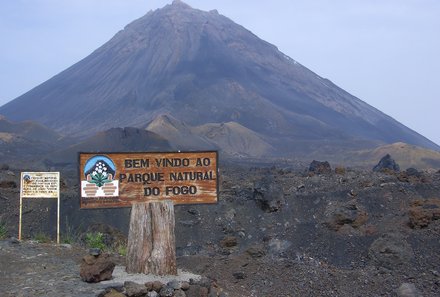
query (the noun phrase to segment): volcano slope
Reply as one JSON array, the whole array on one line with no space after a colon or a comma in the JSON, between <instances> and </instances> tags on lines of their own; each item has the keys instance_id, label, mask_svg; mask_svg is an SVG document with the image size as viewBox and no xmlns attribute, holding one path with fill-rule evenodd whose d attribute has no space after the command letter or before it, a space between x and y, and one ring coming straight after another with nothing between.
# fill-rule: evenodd
<instances>
[{"instance_id":1,"label":"volcano slope","mask_svg":"<svg viewBox=\"0 0 440 297\"><path fill-rule=\"evenodd\" d=\"M317 173L285 163L270 167L249 167L223 163L221 167L221 181L219 203L215 205L176 206L176 230L178 265L182 269L206 276L214 281L230 296L437 296L440 289L439 257L440 207L440 172L434 171L373 172L338 168ZM98 223L111 225L126 233L129 216L129 209L98 210L91 212L78 211L78 192L75 176L65 172L62 193L62 216L79 233ZM9 228L9 234L16 234L16 222L18 210L17 191L12 182L19 182L10 170L3 170L0 192L1 215ZM43 215L54 211L50 205L34 203L25 216L27 235L31 237L43 227L50 225ZM32 279L39 279L31 264L25 272L23 267L7 262L18 249L2 247L1 274L32 273ZM48 271L61 276L67 267L55 264ZM0 283L4 292L18 285L2 279ZM66 253L62 255L49 249L45 252L54 257L73 257ZM58 296L72 294L59 286ZM27 261L39 261L37 256ZM75 270L69 267L69 276ZM65 260L72 266L75 262ZM412 291L412 295L403 294Z\"/></svg>"},{"instance_id":2,"label":"volcano slope","mask_svg":"<svg viewBox=\"0 0 440 297\"><path fill-rule=\"evenodd\" d=\"M210 131L217 126L215 133L232 133L232 135L213 139L213 144L218 145L231 138L243 142L232 148L261 146L252 156L267 155L293 156L327 148L326 152L343 154L348 149L364 149L397 142L402 142L439 151L439 146L303 66L248 30L214 10L209 12L195 9L179 0L150 12L129 24L111 39L82 60L19 97L0 107L0 113L13 121L33 120L67 136L90 136L98 132L118 127L134 127L142 129L166 114L187 126L202 126ZM201 146L206 145L206 132L192 136L198 138Z\"/></svg>"}]
</instances>

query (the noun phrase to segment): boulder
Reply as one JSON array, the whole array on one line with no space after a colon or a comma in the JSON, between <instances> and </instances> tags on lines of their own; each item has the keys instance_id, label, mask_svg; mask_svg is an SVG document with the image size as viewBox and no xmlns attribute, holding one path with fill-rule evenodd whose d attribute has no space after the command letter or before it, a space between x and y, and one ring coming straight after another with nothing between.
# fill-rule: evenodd
<instances>
[{"instance_id":1,"label":"boulder","mask_svg":"<svg viewBox=\"0 0 440 297\"><path fill-rule=\"evenodd\" d=\"M177 290L175 290L174 293L174 297L186 297L186 294L183 290L179 289Z\"/></svg>"},{"instance_id":2,"label":"boulder","mask_svg":"<svg viewBox=\"0 0 440 297\"><path fill-rule=\"evenodd\" d=\"M324 223L328 228L332 230L337 231L343 226L348 225L354 228L358 228L366 223L368 219L368 215L356 201L357 200L353 200L343 203L335 203L328 206L325 212L326 219Z\"/></svg>"},{"instance_id":3,"label":"boulder","mask_svg":"<svg viewBox=\"0 0 440 297\"><path fill-rule=\"evenodd\" d=\"M209 292L208 288L198 285L191 285L190 287L185 293L187 297L208 297L208 292Z\"/></svg>"},{"instance_id":4,"label":"boulder","mask_svg":"<svg viewBox=\"0 0 440 297\"><path fill-rule=\"evenodd\" d=\"M153 281L145 283L145 285L149 291L154 291L159 292L164 285L162 282L158 281Z\"/></svg>"},{"instance_id":5,"label":"boulder","mask_svg":"<svg viewBox=\"0 0 440 297\"><path fill-rule=\"evenodd\" d=\"M238 242L237 238L234 236L227 236L220 241L220 246L223 247L229 248L237 246Z\"/></svg>"},{"instance_id":6,"label":"boulder","mask_svg":"<svg viewBox=\"0 0 440 297\"><path fill-rule=\"evenodd\" d=\"M257 245L249 247L245 252L253 258L260 258L266 255L266 251L265 250L262 246Z\"/></svg>"},{"instance_id":7,"label":"boulder","mask_svg":"<svg viewBox=\"0 0 440 297\"><path fill-rule=\"evenodd\" d=\"M266 177L254 184L254 188L253 197L256 202L261 209L266 212L276 212L280 210L285 203L284 191L283 191L282 187L274 182L273 177Z\"/></svg>"},{"instance_id":8,"label":"boulder","mask_svg":"<svg viewBox=\"0 0 440 297\"><path fill-rule=\"evenodd\" d=\"M202 276L204 277L201 278L196 282L193 281L194 284L199 285L201 286L209 289L211 286L213 282L214 281L210 278Z\"/></svg>"},{"instance_id":9,"label":"boulder","mask_svg":"<svg viewBox=\"0 0 440 297\"><path fill-rule=\"evenodd\" d=\"M163 286L159 293L159 296L164 297L172 297L174 294L174 290L173 288L168 286L164 286L164 288Z\"/></svg>"},{"instance_id":10,"label":"boulder","mask_svg":"<svg viewBox=\"0 0 440 297\"><path fill-rule=\"evenodd\" d=\"M97 256L89 255L83 257L80 267L80 276L82 280L86 282L93 283L111 279L112 275L115 265L115 263L111 260L110 255L106 254L101 254Z\"/></svg>"},{"instance_id":11,"label":"boulder","mask_svg":"<svg viewBox=\"0 0 440 297\"><path fill-rule=\"evenodd\" d=\"M382 158L376 166L374 166L373 171L378 172L390 171L394 172L398 172L400 171L400 167L392 157L388 154Z\"/></svg>"},{"instance_id":12,"label":"boulder","mask_svg":"<svg viewBox=\"0 0 440 297\"><path fill-rule=\"evenodd\" d=\"M421 295L418 291L414 284L410 283L402 283L397 290L397 292L396 292L398 297L421 297Z\"/></svg>"},{"instance_id":13,"label":"boulder","mask_svg":"<svg viewBox=\"0 0 440 297\"><path fill-rule=\"evenodd\" d=\"M398 233L387 233L375 240L371 245L369 249L369 257L373 262L377 266L386 268L392 270L399 266L403 264L408 264L412 259L414 255L411 245Z\"/></svg>"},{"instance_id":14,"label":"boulder","mask_svg":"<svg viewBox=\"0 0 440 297\"><path fill-rule=\"evenodd\" d=\"M168 281L167 286L173 288L173 290L177 290L181 289L181 282L176 280L173 280L169 282Z\"/></svg>"},{"instance_id":15,"label":"boulder","mask_svg":"<svg viewBox=\"0 0 440 297\"><path fill-rule=\"evenodd\" d=\"M328 174L332 172L331 166L330 166L329 162L325 161L324 162L313 160L309 166L309 173L318 174Z\"/></svg>"},{"instance_id":16,"label":"boulder","mask_svg":"<svg viewBox=\"0 0 440 297\"><path fill-rule=\"evenodd\" d=\"M219 293L220 293L220 289L218 287L212 286L211 286L209 290L209 292L208 297L218 297Z\"/></svg>"},{"instance_id":17,"label":"boulder","mask_svg":"<svg viewBox=\"0 0 440 297\"><path fill-rule=\"evenodd\" d=\"M398 180L402 182L415 183L424 183L428 181L425 177L423 173L414 168L409 168L404 171L399 173L399 175L397 175Z\"/></svg>"},{"instance_id":18,"label":"boulder","mask_svg":"<svg viewBox=\"0 0 440 297\"><path fill-rule=\"evenodd\" d=\"M90 248L89 251L89 255L95 256L99 256L101 253L101 249L99 248Z\"/></svg>"},{"instance_id":19,"label":"boulder","mask_svg":"<svg viewBox=\"0 0 440 297\"><path fill-rule=\"evenodd\" d=\"M155 291L151 291L149 292L148 292L146 296L149 297L159 297L159 294Z\"/></svg>"},{"instance_id":20,"label":"boulder","mask_svg":"<svg viewBox=\"0 0 440 297\"><path fill-rule=\"evenodd\" d=\"M18 244L19 245L21 243L20 240L16 239L18 238L12 237L9 239L9 243L14 244Z\"/></svg>"},{"instance_id":21,"label":"boulder","mask_svg":"<svg viewBox=\"0 0 440 297\"><path fill-rule=\"evenodd\" d=\"M126 295L113 288L108 288L103 292L97 295L97 297L126 297Z\"/></svg>"},{"instance_id":22,"label":"boulder","mask_svg":"<svg viewBox=\"0 0 440 297\"><path fill-rule=\"evenodd\" d=\"M18 187L16 182L14 181L7 181L4 180L0 181L0 188L16 188Z\"/></svg>"},{"instance_id":23,"label":"boulder","mask_svg":"<svg viewBox=\"0 0 440 297\"><path fill-rule=\"evenodd\" d=\"M414 168L407 168L406 171L405 171L408 176L412 176L420 178L421 176L422 178L422 172L421 172Z\"/></svg>"},{"instance_id":24,"label":"boulder","mask_svg":"<svg viewBox=\"0 0 440 297\"><path fill-rule=\"evenodd\" d=\"M287 240L283 240L275 238L273 238L268 241L268 250L271 256L280 256L286 253L292 245L292 242Z\"/></svg>"},{"instance_id":25,"label":"boulder","mask_svg":"<svg viewBox=\"0 0 440 297\"><path fill-rule=\"evenodd\" d=\"M190 287L190 286L189 282L184 281L182 282L181 283L181 289L185 291L187 291Z\"/></svg>"},{"instance_id":26,"label":"boulder","mask_svg":"<svg viewBox=\"0 0 440 297\"><path fill-rule=\"evenodd\" d=\"M125 292L128 297L138 297L145 296L148 292L147 286L130 281L126 281L124 282Z\"/></svg>"},{"instance_id":27,"label":"boulder","mask_svg":"<svg viewBox=\"0 0 440 297\"><path fill-rule=\"evenodd\" d=\"M234 272L233 275L234 278L237 279L244 279L246 278L246 274L244 272L240 271L236 272Z\"/></svg>"}]
</instances>

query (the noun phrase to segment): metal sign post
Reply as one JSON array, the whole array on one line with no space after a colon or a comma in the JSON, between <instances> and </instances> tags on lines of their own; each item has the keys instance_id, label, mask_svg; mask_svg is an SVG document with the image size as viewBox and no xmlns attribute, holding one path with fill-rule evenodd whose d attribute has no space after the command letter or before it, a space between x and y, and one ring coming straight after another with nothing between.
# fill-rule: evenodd
<instances>
[{"instance_id":1,"label":"metal sign post","mask_svg":"<svg viewBox=\"0 0 440 297\"><path fill-rule=\"evenodd\" d=\"M20 195L19 225L18 239L21 240L22 236L22 212L23 198L53 198L57 199L57 245L60 241L60 173L58 172L21 172Z\"/></svg>"}]
</instances>

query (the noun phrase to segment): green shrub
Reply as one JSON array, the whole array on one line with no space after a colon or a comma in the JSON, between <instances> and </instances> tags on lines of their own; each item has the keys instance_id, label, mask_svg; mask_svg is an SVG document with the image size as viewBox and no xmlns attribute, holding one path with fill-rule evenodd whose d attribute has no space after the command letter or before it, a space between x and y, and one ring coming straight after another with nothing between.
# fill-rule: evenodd
<instances>
[{"instance_id":1,"label":"green shrub","mask_svg":"<svg viewBox=\"0 0 440 297\"><path fill-rule=\"evenodd\" d=\"M74 229L68 222L68 219L66 215L65 222L65 229L61 236L61 242L67 244L72 244L78 241L80 237L80 234L78 233L78 229Z\"/></svg>"},{"instance_id":2,"label":"green shrub","mask_svg":"<svg viewBox=\"0 0 440 297\"><path fill-rule=\"evenodd\" d=\"M0 240L5 239L7 236L8 231L7 230L6 223L1 221L0 222Z\"/></svg>"},{"instance_id":3,"label":"green shrub","mask_svg":"<svg viewBox=\"0 0 440 297\"><path fill-rule=\"evenodd\" d=\"M73 244L75 242L75 238L73 237L69 234L65 234L61 236L61 242L65 244Z\"/></svg>"},{"instance_id":4,"label":"green shrub","mask_svg":"<svg viewBox=\"0 0 440 297\"><path fill-rule=\"evenodd\" d=\"M85 242L88 248L98 248L102 250L103 250L107 247L106 246L104 242L104 234L100 232L93 232L91 233L86 233L85 238Z\"/></svg>"},{"instance_id":5,"label":"green shrub","mask_svg":"<svg viewBox=\"0 0 440 297\"><path fill-rule=\"evenodd\" d=\"M48 235L41 232L37 233L34 237L34 241L35 240L39 243L49 243L51 240L49 236Z\"/></svg>"},{"instance_id":6,"label":"green shrub","mask_svg":"<svg viewBox=\"0 0 440 297\"><path fill-rule=\"evenodd\" d=\"M117 253L122 256L126 256L127 254L127 246L122 244L118 246L117 249Z\"/></svg>"}]
</instances>

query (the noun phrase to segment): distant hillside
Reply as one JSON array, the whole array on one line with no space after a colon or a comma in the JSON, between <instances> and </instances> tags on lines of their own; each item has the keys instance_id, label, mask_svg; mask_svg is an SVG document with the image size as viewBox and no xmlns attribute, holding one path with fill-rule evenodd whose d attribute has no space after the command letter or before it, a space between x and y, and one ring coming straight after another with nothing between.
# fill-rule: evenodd
<instances>
[{"instance_id":1,"label":"distant hillside","mask_svg":"<svg viewBox=\"0 0 440 297\"><path fill-rule=\"evenodd\" d=\"M150 123L147 125L146 130L154 132L160 135L168 140L176 149L183 150L202 150L219 149L216 145L193 132L194 128L181 121L178 120L170 115L165 115L165 114L157 117Z\"/></svg>"},{"instance_id":2,"label":"distant hillside","mask_svg":"<svg viewBox=\"0 0 440 297\"><path fill-rule=\"evenodd\" d=\"M63 137L58 133L38 123L29 121L21 122L14 122L7 119L3 116L0 116L0 162L11 164L24 163L37 160L46 154L52 151L66 146L72 143L74 140L70 138Z\"/></svg>"},{"instance_id":3,"label":"distant hillside","mask_svg":"<svg viewBox=\"0 0 440 297\"><path fill-rule=\"evenodd\" d=\"M390 154L395 161L399 164L402 170L412 167L419 169L440 168L440 152L434 151L411 145L399 142L393 144L381 146L373 150L361 151L356 154L353 154L350 161L362 164L373 166L386 154Z\"/></svg>"},{"instance_id":4,"label":"distant hillside","mask_svg":"<svg viewBox=\"0 0 440 297\"><path fill-rule=\"evenodd\" d=\"M329 155L334 153L343 154L348 150L369 149L378 145L402 142L434 150L440 150L439 146L320 76L281 52L273 45L259 38L251 32L215 11L206 12L192 8L181 1L175 1L171 4L150 12L129 24L110 40L81 61L0 108L0 113L15 121L31 120L39 122L65 135L88 136L115 127L149 128L184 145L201 150L214 144L229 154L264 155L269 152L275 156L293 157L318 152ZM151 127L151 123L164 113L176 120L171 122L164 118ZM205 133L199 128L195 133L187 127L204 127Z\"/></svg>"},{"instance_id":5,"label":"distant hillside","mask_svg":"<svg viewBox=\"0 0 440 297\"><path fill-rule=\"evenodd\" d=\"M235 122L221 123L210 123L193 127L168 115L160 115L149 124L146 129L154 132L166 138L176 148L181 150L212 149L219 150L227 156L236 157L262 157L272 155L275 149L270 144L265 141L263 136Z\"/></svg>"},{"instance_id":6,"label":"distant hillside","mask_svg":"<svg viewBox=\"0 0 440 297\"><path fill-rule=\"evenodd\" d=\"M155 133L131 127L125 128L113 128L106 131L100 132L92 136L77 144L71 146L65 149L60 150L45 156L46 162L48 164L54 165L75 164L77 163L79 152L134 152L171 151L173 150L168 141Z\"/></svg>"},{"instance_id":7,"label":"distant hillside","mask_svg":"<svg viewBox=\"0 0 440 297\"><path fill-rule=\"evenodd\" d=\"M9 120L5 117L0 115L0 132L13 134L31 140L42 142L53 142L61 140L63 136L55 131L44 126L36 122L29 121L19 122L13 122Z\"/></svg>"},{"instance_id":8,"label":"distant hillside","mask_svg":"<svg viewBox=\"0 0 440 297\"><path fill-rule=\"evenodd\" d=\"M229 122L225 123L209 123L204 125L198 126L194 128L195 133L202 136L218 146L223 152L232 156L255 157L261 157L270 155L275 150L272 146L264 140L262 136L255 132L243 126L236 122Z\"/></svg>"},{"instance_id":9,"label":"distant hillside","mask_svg":"<svg viewBox=\"0 0 440 297\"><path fill-rule=\"evenodd\" d=\"M378 146L374 148L357 150L348 150L343 153L330 154L326 155L322 154L321 157L331 162L335 166L339 165L359 167L372 169L379 161L383 157L388 154L400 165L401 171L411 167L419 169L440 169L440 151L431 150L401 142L396 142L396 143ZM317 154L309 156L316 158Z\"/></svg>"}]
</instances>

